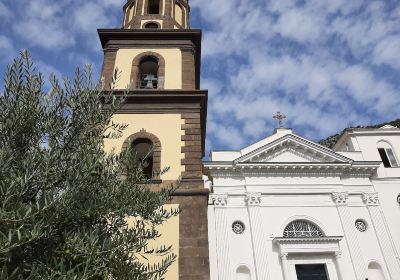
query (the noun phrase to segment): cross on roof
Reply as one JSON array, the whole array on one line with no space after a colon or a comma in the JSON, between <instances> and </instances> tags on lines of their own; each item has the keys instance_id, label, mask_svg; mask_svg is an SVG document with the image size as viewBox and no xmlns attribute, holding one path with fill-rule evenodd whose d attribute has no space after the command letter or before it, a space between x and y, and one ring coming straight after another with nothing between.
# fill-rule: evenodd
<instances>
[{"instance_id":1,"label":"cross on roof","mask_svg":"<svg viewBox=\"0 0 400 280\"><path fill-rule=\"evenodd\" d=\"M282 113L278 111L276 115L275 115L272 117L278 121L278 127L281 128L283 127L283 120L287 118L286 117L285 115L281 114Z\"/></svg>"}]
</instances>

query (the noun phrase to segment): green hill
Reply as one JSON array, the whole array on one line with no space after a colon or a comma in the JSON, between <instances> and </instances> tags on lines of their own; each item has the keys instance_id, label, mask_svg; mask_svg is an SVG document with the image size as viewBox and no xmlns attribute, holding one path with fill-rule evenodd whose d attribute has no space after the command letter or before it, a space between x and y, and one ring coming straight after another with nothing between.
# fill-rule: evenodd
<instances>
[{"instance_id":1,"label":"green hill","mask_svg":"<svg viewBox=\"0 0 400 280\"><path fill-rule=\"evenodd\" d=\"M336 143L340 137L344 132L346 130L345 128L341 133L334 135L330 136L327 138L320 141L319 144L320 144L329 148L333 148L333 147ZM396 120L390 122L378 124L377 125L365 126L350 127L346 129L348 129L355 128L379 128L385 125L391 125L400 128L400 119L396 119Z\"/></svg>"}]
</instances>

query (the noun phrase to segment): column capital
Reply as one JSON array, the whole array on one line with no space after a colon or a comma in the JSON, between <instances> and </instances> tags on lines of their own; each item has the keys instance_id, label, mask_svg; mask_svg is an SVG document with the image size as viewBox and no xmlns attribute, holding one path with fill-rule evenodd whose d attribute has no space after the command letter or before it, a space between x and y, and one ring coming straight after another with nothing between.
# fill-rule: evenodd
<instances>
[{"instance_id":1,"label":"column capital","mask_svg":"<svg viewBox=\"0 0 400 280\"><path fill-rule=\"evenodd\" d=\"M362 194L362 198L364 202L367 206L378 206L379 204L379 198L378 193L374 192L375 193L364 193Z\"/></svg>"},{"instance_id":2,"label":"column capital","mask_svg":"<svg viewBox=\"0 0 400 280\"><path fill-rule=\"evenodd\" d=\"M336 193L332 193L332 198L336 205L339 206L343 206L347 205L348 199L349 196L347 192L334 192Z\"/></svg>"},{"instance_id":3,"label":"column capital","mask_svg":"<svg viewBox=\"0 0 400 280\"><path fill-rule=\"evenodd\" d=\"M285 252L280 254L280 258L283 260L287 260L288 256L288 254L289 253Z\"/></svg>"},{"instance_id":4,"label":"column capital","mask_svg":"<svg viewBox=\"0 0 400 280\"><path fill-rule=\"evenodd\" d=\"M210 205L221 206L227 206L228 194L213 194L209 196L209 203Z\"/></svg>"},{"instance_id":5,"label":"column capital","mask_svg":"<svg viewBox=\"0 0 400 280\"><path fill-rule=\"evenodd\" d=\"M246 202L248 206L259 206L261 203L261 193L246 193L245 202Z\"/></svg>"}]
</instances>

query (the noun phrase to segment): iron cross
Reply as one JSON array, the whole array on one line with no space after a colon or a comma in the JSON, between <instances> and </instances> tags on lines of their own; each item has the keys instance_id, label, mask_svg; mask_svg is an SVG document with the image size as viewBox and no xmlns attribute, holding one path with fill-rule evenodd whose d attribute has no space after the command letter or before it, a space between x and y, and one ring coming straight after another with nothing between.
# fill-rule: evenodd
<instances>
[{"instance_id":1,"label":"iron cross","mask_svg":"<svg viewBox=\"0 0 400 280\"><path fill-rule=\"evenodd\" d=\"M287 118L286 117L285 115L281 114L282 113L278 111L276 115L275 115L272 117L278 121L278 127L281 128L283 127L283 120Z\"/></svg>"}]
</instances>

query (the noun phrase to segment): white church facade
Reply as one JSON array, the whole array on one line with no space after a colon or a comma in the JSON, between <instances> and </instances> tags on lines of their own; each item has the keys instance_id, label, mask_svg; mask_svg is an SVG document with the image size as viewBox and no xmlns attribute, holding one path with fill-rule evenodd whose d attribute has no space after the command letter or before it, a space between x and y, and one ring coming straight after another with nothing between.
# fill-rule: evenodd
<instances>
[{"instance_id":1,"label":"white church facade","mask_svg":"<svg viewBox=\"0 0 400 280\"><path fill-rule=\"evenodd\" d=\"M388 126L378 129L350 129L343 134L332 150L294 134L290 129L278 128L273 135L239 151L216 151L211 153L211 160L204 163L212 182L208 212L210 271L212 280L395 280L400 279L400 170L399 166L400 152L400 129Z\"/></svg>"}]
</instances>

